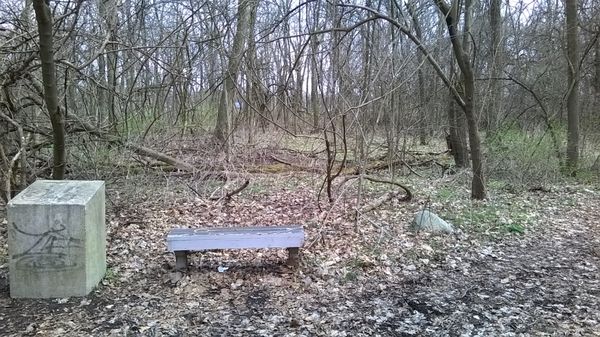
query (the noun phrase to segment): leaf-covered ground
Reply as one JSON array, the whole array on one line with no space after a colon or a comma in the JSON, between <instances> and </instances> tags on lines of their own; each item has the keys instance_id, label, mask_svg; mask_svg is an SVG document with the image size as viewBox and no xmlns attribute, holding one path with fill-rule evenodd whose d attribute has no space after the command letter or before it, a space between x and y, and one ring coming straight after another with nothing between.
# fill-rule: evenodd
<instances>
[{"instance_id":1,"label":"leaf-covered ground","mask_svg":"<svg viewBox=\"0 0 600 337\"><path fill-rule=\"evenodd\" d=\"M464 181L448 179L407 181L416 195L411 202L392 201L354 222L355 185L336 192L334 207L322 200L320 210L316 198L321 182L319 175L294 172L268 175L250 174L251 185L228 203L207 200L211 190L205 183L184 177L150 178L143 176L107 180L108 273L101 285L89 297L46 300L18 300L9 298L6 221L0 225L0 334L36 336L275 336L473 336L550 335L581 336L600 335L600 220L600 192L591 186L559 185L546 190L513 194L500 188L493 189L487 202L470 202ZM302 224L308 236L299 268L285 267L286 251L272 250L225 251L191 255L191 270L183 275L173 271L174 257L166 251L165 235L172 227L283 225ZM414 213L424 205L456 224L463 232L449 237L410 232L409 226ZM364 190L364 201L375 199L390 188L367 183ZM218 272L219 267L229 267L225 272Z\"/></svg>"}]
</instances>

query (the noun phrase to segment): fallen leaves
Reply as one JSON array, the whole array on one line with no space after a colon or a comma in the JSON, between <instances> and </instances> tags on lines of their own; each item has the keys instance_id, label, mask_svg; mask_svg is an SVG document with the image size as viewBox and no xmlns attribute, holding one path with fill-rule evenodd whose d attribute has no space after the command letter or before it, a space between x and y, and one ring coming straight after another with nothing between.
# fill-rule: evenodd
<instances>
[{"instance_id":1,"label":"fallen leaves","mask_svg":"<svg viewBox=\"0 0 600 337\"><path fill-rule=\"evenodd\" d=\"M415 182L415 199L410 203L392 203L360 217L357 231L354 222L346 217L347 210L356 204L350 193L333 206L318 210L316 196L319 182L313 175L296 173L284 177L256 175L248 188L225 204L203 200L185 188L186 180L170 181L168 190L157 182L128 196L123 186L109 185L108 198L119 192L122 205L111 209L108 221L108 256L109 272L102 284L92 295L82 299L37 300L12 300L8 298L7 266L0 267L0 329L8 334L121 336L126 335L169 336L186 335L385 336L394 335L470 335L550 334L555 333L591 335L600 330L600 292L598 243L600 195L588 187L553 188L549 193L530 192L515 196L497 190L490 201L475 204L459 194L454 198L429 200L430 204L444 215L461 216L470 220L462 223L463 236L444 236L409 232L407 228L414 214L447 180L432 184ZM165 234L173 227L288 225L305 224L306 241L316 243L304 250L301 266L296 269L285 267L286 250L230 250L190 254L190 271L185 273L173 271L174 257L166 251ZM499 225L516 223L526 223L526 232L520 235L499 231ZM165 191L170 197L152 197L156 191ZM369 191L369 197L376 198L380 191ZM2 236L0 247L7 245Z\"/></svg>"}]
</instances>

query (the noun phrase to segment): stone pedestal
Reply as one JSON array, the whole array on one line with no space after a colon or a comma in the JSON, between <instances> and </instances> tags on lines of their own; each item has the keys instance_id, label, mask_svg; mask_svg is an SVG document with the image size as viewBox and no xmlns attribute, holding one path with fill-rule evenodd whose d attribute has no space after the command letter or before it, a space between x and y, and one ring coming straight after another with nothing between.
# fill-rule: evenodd
<instances>
[{"instance_id":1,"label":"stone pedestal","mask_svg":"<svg viewBox=\"0 0 600 337\"><path fill-rule=\"evenodd\" d=\"M105 274L106 268L105 190L103 181L67 181L37 180L9 202L7 208L9 256L9 277L11 298L51 298L77 296L85 296L95 287Z\"/></svg>"}]
</instances>

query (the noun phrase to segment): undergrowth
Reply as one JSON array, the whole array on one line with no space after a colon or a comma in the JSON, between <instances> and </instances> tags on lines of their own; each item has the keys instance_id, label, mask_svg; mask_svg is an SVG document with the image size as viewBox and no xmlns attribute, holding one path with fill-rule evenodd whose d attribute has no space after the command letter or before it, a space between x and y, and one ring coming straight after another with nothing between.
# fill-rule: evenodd
<instances>
[{"instance_id":1,"label":"undergrowth","mask_svg":"<svg viewBox=\"0 0 600 337\"><path fill-rule=\"evenodd\" d=\"M536 218L536 213L524 205L517 205L505 202L501 203L493 203L475 203L459 212L449 215L448 218L452 223L463 229L471 233L492 234L506 234L513 233L520 234L524 233L529 226L533 224Z\"/></svg>"},{"instance_id":2,"label":"undergrowth","mask_svg":"<svg viewBox=\"0 0 600 337\"><path fill-rule=\"evenodd\" d=\"M486 158L489 177L505 182L514 188L519 189L523 187L543 186L546 184L556 182L563 178L560 168L560 164L555 147L549 133L529 133L516 129L505 129L498 132L486 141L487 154ZM559 135L560 140L565 138Z\"/></svg>"}]
</instances>

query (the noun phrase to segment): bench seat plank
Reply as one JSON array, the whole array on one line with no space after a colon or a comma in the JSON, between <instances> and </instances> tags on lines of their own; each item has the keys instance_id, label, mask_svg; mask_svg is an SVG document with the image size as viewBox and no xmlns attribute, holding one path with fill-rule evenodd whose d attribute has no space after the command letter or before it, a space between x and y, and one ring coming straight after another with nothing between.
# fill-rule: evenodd
<instances>
[{"instance_id":1,"label":"bench seat plank","mask_svg":"<svg viewBox=\"0 0 600 337\"><path fill-rule=\"evenodd\" d=\"M220 228L198 228L194 229L184 228L174 229L170 231L167 238L168 246L168 250L172 252L183 251L194 251L216 249L274 248L297 248L302 247L304 240L304 232L302 226L291 226L289 227L254 227Z\"/></svg>"}]
</instances>

